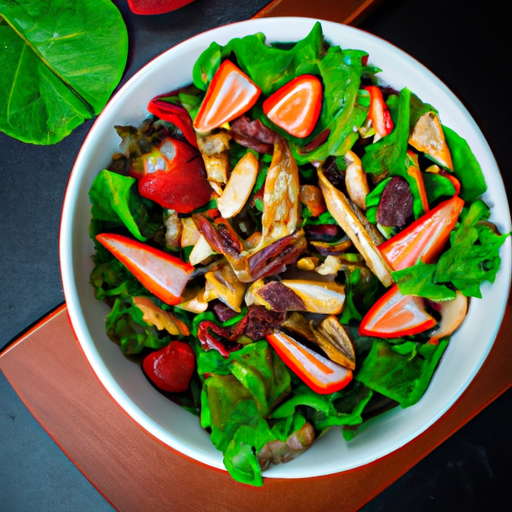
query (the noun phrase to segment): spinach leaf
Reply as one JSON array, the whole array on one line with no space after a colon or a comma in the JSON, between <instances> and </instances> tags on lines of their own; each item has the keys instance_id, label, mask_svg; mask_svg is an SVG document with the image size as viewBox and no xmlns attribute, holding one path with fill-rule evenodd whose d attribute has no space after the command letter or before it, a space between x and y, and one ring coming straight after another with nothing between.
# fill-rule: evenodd
<instances>
[{"instance_id":1,"label":"spinach leaf","mask_svg":"<svg viewBox=\"0 0 512 512\"><path fill-rule=\"evenodd\" d=\"M233 353L224 361L217 357L211 357L212 351L198 353L198 373L208 370L209 377L205 379L201 396L201 427L211 429L211 440L215 447L224 453L224 463L232 477L239 481L258 486L262 485L261 471L256 455L267 442L279 439L283 441L298 427L305 423L298 418L293 421L285 421L271 428L267 419L276 402L289 390L291 376L283 362L269 347L267 341L259 341Z\"/></svg>"},{"instance_id":2,"label":"spinach leaf","mask_svg":"<svg viewBox=\"0 0 512 512\"><path fill-rule=\"evenodd\" d=\"M109 338L120 346L121 350L124 354L138 354L146 347L157 349L162 348L169 344L171 340L168 334L161 336L156 328L146 323L143 319L143 313L132 301L118 297L114 302L112 309L106 318L106 331Z\"/></svg>"},{"instance_id":3,"label":"spinach leaf","mask_svg":"<svg viewBox=\"0 0 512 512\"><path fill-rule=\"evenodd\" d=\"M428 202L431 207L439 198L449 198L455 196L455 188L450 179L440 174L436 174L428 172L423 173L423 178L428 201Z\"/></svg>"},{"instance_id":4,"label":"spinach leaf","mask_svg":"<svg viewBox=\"0 0 512 512\"><path fill-rule=\"evenodd\" d=\"M52 144L61 140L86 119L91 118L102 110L121 77L127 60L128 38L125 24L116 6L109 0L51 0L35 2L31 0L0 0L0 38L2 45L0 52L0 129L8 135L23 141L38 144Z\"/></svg>"},{"instance_id":5,"label":"spinach leaf","mask_svg":"<svg viewBox=\"0 0 512 512\"><path fill-rule=\"evenodd\" d=\"M206 90L210 81L223 60L234 55L239 66L261 89L264 95L270 95L286 83L295 77L306 73L318 74L318 61L322 49L323 39L321 26L319 21L304 39L298 42L290 49L284 49L274 46L266 46L264 34L259 33L241 38L233 38L225 47L213 42L208 49L204 51L194 65L193 74L194 85L202 90Z\"/></svg>"},{"instance_id":6,"label":"spinach leaf","mask_svg":"<svg viewBox=\"0 0 512 512\"><path fill-rule=\"evenodd\" d=\"M149 217L148 206L154 204L143 199L136 191L136 182L135 178L120 175L103 169L95 178L89 191L89 195L92 205L91 212L93 219L104 221L125 226L135 238L143 242L155 234L161 226L150 221Z\"/></svg>"},{"instance_id":7,"label":"spinach leaf","mask_svg":"<svg viewBox=\"0 0 512 512\"><path fill-rule=\"evenodd\" d=\"M454 169L454 173L461 185L460 197L467 202L471 202L475 200L487 190L487 186L480 165L473 153L466 140L459 136L456 132L443 125L443 131L451 153Z\"/></svg>"},{"instance_id":8,"label":"spinach leaf","mask_svg":"<svg viewBox=\"0 0 512 512\"><path fill-rule=\"evenodd\" d=\"M481 298L480 286L485 280L493 283L501 262L499 251L501 247L510 233L501 235L496 233L490 225L481 221L486 221L490 215L489 208L480 200L476 200L468 209L464 209L462 213L462 222L457 229L451 233L450 238L451 246L439 259L434 277L435 282L442 283L450 282L466 296Z\"/></svg>"},{"instance_id":9,"label":"spinach leaf","mask_svg":"<svg viewBox=\"0 0 512 512\"><path fill-rule=\"evenodd\" d=\"M397 271L393 272L392 276L400 291L404 295L413 295L429 299L437 302L455 299L457 293L443 284L434 284L434 275L436 271L436 264L425 264L420 260L416 265Z\"/></svg>"},{"instance_id":10,"label":"spinach leaf","mask_svg":"<svg viewBox=\"0 0 512 512\"><path fill-rule=\"evenodd\" d=\"M394 123L394 128L392 132L375 143L367 146L362 161L364 170L368 173L386 177L389 173L402 176L407 179L408 175L406 171L406 158L410 128L410 115L411 91L405 88L400 91L396 110L390 108ZM396 98L392 96L389 98Z\"/></svg>"},{"instance_id":11,"label":"spinach leaf","mask_svg":"<svg viewBox=\"0 0 512 512\"><path fill-rule=\"evenodd\" d=\"M307 418L310 419L316 431L322 433L332 426L350 425L352 426L362 424L362 413L365 407L372 395L372 391L367 388L357 381L352 385L338 392L324 395L316 393L306 386L301 386L295 391L292 398L282 404L272 415L273 418L284 418L291 415L296 412L297 407L308 408Z\"/></svg>"},{"instance_id":12,"label":"spinach leaf","mask_svg":"<svg viewBox=\"0 0 512 512\"><path fill-rule=\"evenodd\" d=\"M368 357L364 361L361 368L355 377L357 381L361 382L371 389L398 402L402 408L411 406L418 402L426 390L439 361L448 343L448 339L440 341L438 345L420 344L412 349L411 343L406 340L405 347L391 345L387 341L375 339Z\"/></svg>"}]
</instances>

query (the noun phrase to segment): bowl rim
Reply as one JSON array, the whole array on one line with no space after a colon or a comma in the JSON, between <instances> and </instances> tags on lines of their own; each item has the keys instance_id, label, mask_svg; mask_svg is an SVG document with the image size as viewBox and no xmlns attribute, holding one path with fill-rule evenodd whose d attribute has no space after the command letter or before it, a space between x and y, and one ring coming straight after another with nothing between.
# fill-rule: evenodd
<instances>
[{"instance_id":1,"label":"bowl rim","mask_svg":"<svg viewBox=\"0 0 512 512\"><path fill-rule=\"evenodd\" d=\"M80 183L82 164L97 129L117 103L155 66L164 59L185 50L191 43L200 39L215 41L217 36L242 28L245 35L258 32L260 28L272 24L298 24L302 27L320 21L325 34L325 27L335 30L340 30L344 34L357 34L391 49L403 58L413 63L449 96L454 105L466 115L481 139L484 150L488 153L496 168L498 167L491 150L482 132L466 108L449 88L427 68L413 57L388 41L360 29L320 19L299 17L284 17L282 18L263 18L232 23L211 29L191 37L164 51L143 66L119 88L96 119L86 136L74 163L66 191L62 211L59 241L59 249L64 296L68 307L68 313L75 335L88 362L104 388L126 413L146 431L175 450L202 463L221 469L225 469L221 461L212 461L210 457L192 447L184 446L179 439L170 432L162 434L151 419L137 407L119 384L112 377L100 355L87 338L88 334L76 287L73 282L73 226L76 213L74 202ZM503 319L507 301L504 300L498 313L500 320L489 337L490 342L470 373L447 402L432 416L419 427L412 431L398 444L385 448L373 456L369 456L358 465L337 470L318 471L311 473L307 471L268 471L263 474L267 477L294 478L312 477L335 473L368 464L397 450L426 430L452 406L471 382L482 365L492 347ZM511 268L504 269L502 264L501 278L507 277L506 290L507 298L511 290ZM510 237L502 249L508 254L504 261L510 261L511 242ZM501 220L510 231L510 211L505 193L506 208L508 212L508 219ZM498 175L493 178L501 180L500 188L505 189L498 169Z\"/></svg>"}]
</instances>

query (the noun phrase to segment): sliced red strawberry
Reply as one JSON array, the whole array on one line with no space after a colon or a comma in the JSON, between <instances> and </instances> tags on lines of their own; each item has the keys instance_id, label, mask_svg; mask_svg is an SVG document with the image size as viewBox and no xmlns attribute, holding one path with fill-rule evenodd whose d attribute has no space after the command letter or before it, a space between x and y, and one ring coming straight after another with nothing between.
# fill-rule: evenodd
<instances>
[{"instance_id":1,"label":"sliced red strawberry","mask_svg":"<svg viewBox=\"0 0 512 512\"><path fill-rule=\"evenodd\" d=\"M263 104L263 111L271 121L291 135L300 138L305 138L313 131L320 113L322 101L322 86L320 80L312 75L302 75L292 80L286 84L269 97Z\"/></svg>"},{"instance_id":2,"label":"sliced red strawberry","mask_svg":"<svg viewBox=\"0 0 512 512\"><path fill-rule=\"evenodd\" d=\"M393 285L372 307L362 320L359 329L359 335L373 336L383 338L395 338L417 334L433 327L436 325L435 319L425 311L423 300L419 297L409 296L402 295L397 286Z\"/></svg>"},{"instance_id":3,"label":"sliced red strawberry","mask_svg":"<svg viewBox=\"0 0 512 512\"><path fill-rule=\"evenodd\" d=\"M174 256L137 241L121 235L104 233L96 236L97 240L131 271L144 287L167 304L174 305L179 303L184 289L188 282L189 275L195 268Z\"/></svg>"},{"instance_id":4,"label":"sliced red strawberry","mask_svg":"<svg viewBox=\"0 0 512 512\"><path fill-rule=\"evenodd\" d=\"M207 132L224 124L242 115L254 106L261 92L260 88L244 73L229 60L225 60L214 75L193 124L194 128L200 132Z\"/></svg>"}]
</instances>

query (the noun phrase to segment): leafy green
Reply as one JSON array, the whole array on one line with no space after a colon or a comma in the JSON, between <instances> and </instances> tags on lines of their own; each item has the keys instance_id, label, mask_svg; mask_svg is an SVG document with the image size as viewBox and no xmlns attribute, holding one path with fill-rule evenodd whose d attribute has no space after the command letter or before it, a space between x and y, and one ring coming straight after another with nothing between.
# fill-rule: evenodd
<instances>
[{"instance_id":1,"label":"leafy green","mask_svg":"<svg viewBox=\"0 0 512 512\"><path fill-rule=\"evenodd\" d=\"M434 283L434 275L436 271L436 264L425 264L420 260L416 265L397 271L393 272L392 276L400 291L404 295L413 295L439 302L454 299L457 293L452 289L444 285Z\"/></svg>"},{"instance_id":2,"label":"leafy green","mask_svg":"<svg viewBox=\"0 0 512 512\"><path fill-rule=\"evenodd\" d=\"M320 23L316 23L310 33L302 40L298 42L290 49L284 49L266 45L264 34L259 33L241 38L232 39L225 47L212 43L208 49L203 52L194 65L193 74L194 85L202 90L206 90L209 83L223 60L230 58L234 54L237 63L243 72L247 74L261 89L264 95L270 95L293 78L302 74L318 74L318 60L322 49L323 37Z\"/></svg>"},{"instance_id":3,"label":"leafy green","mask_svg":"<svg viewBox=\"0 0 512 512\"><path fill-rule=\"evenodd\" d=\"M289 429L292 425L288 422L288 428L271 428L267 420L278 399L289 390L291 380L290 373L280 358L269 347L265 340L249 345L233 353L225 360L213 351L200 352L197 361L199 374L209 374L204 383L201 398L201 426L211 429L211 440L215 447L224 453L224 463L233 478L252 485L262 485L261 471L256 455L265 444L277 438L284 440L292 433Z\"/></svg>"},{"instance_id":4,"label":"leafy green","mask_svg":"<svg viewBox=\"0 0 512 512\"><path fill-rule=\"evenodd\" d=\"M487 190L487 186L480 165L466 141L450 128L443 126L444 134L451 153L454 169L454 173L461 185L460 197L467 202L471 202L475 200Z\"/></svg>"},{"instance_id":5,"label":"leafy green","mask_svg":"<svg viewBox=\"0 0 512 512\"><path fill-rule=\"evenodd\" d=\"M324 98L319 120L312 134L303 139L297 139L273 124L263 113L261 101L253 108L253 116L292 142L292 150L299 165L315 160L323 160L330 155L343 155L352 147L358 136L354 129L362 125L367 116L369 101L366 91L358 91L364 68L361 62L366 53L359 50L343 50L338 47L329 47L324 56L323 49L323 37L320 23L316 23L310 33L303 39L291 47L265 44L265 36L261 33L231 40L225 47L213 42L202 54L196 62L193 72L193 80L196 87L205 90L223 60L235 58L238 65L261 89L263 96L268 96L295 77L305 74L312 74L321 77L324 88ZM327 141L311 153L303 154L300 148L312 140L327 127L331 130Z\"/></svg>"},{"instance_id":6,"label":"leafy green","mask_svg":"<svg viewBox=\"0 0 512 512\"><path fill-rule=\"evenodd\" d=\"M423 173L423 178L428 201L429 205L433 205L439 198L449 198L455 196L455 187L449 178L442 175L428 172Z\"/></svg>"},{"instance_id":7,"label":"leafy green","mask_svg":"<svg viewBox=\"0 0 512 512\"><path fill-rule=\"evenodd\" d=\"M404 87L399 94L395 118L393 119L394 123L394 128L392 132L375 143L367 146L362 159L363 168L367 173L386 176L390 173L397 175L407 175L405 167L406 157L410 127L410 113L411 91ZM394 109L390 109L393 118Z\"/></svg>"},{"instance_id":8,"label":"leafy green","mask_svg":"<svg viewBox=\"0 0 512 512\"><path fill-rule=\"evenodd\" d=\"M340 391L325 395L316 393L306 386L302 386L297 389L292 397L277 408L272 415L273 418L284 418L295 413L298 407L304 408L305 407L313 410L306 414L307 418L310 419L316 431L321 433L332 426L351 425L358 425L362 423L362 413L372 395L371 391L360 383L356 382L354 384Z\"/></svg>"},{"instance_id":9,"label":"leafy green","mask_svg":"<svg viewBox=\"0 0 512 512\"><path fill-rule=\"evenodd\" d=\"M90 279L91 284L95 290L95 295L98 300L104 300L110 298L114 298L118 296L122 298L127 299L135 295L148 295L147 291L126 267L109 252L97 253L100 257L95 258L96 264L91 274Z\"/></svg>"},{"instance_id":10,"label":"leafy green","mask_svg":"<svg viewBox=\"0 0 512 512\"><path fill-rule=\"evenodd\" d=\"M89 191L89 195L92 206L91 212L93 219L107 221L113 224L124 225L134 237L143 242L153 235L161 226L150 221L148 207L155 204L142 198L136 191L136 179L121 175L102 169L95 178Z\"/></svg>"},{"instance_id":11,"label":"leafy green","mask_svg":"<svg viewBox=\"0 0 512 512\"><path fill-rule=\"evenodd\" d=\"M345 290L346 296L344 308L340 321L344 324L348 324L353 319L360 321L362 318L381 295L384 289L380 281L370 269L366 265L363 259L360 255L352 253L347 253L340 256L342 259L345 276Z\"/></svg>"},{"instance_id":12,"label":"leafy green","mask_svg":"<svg viewBox=\"0 0 512 512\"><path fill-rule=\"evenodd\" d=\"M437 365L448 343L448 340L441 340L438 345L426 344L411 345L411 342L406 342L405 348L400 345L392 345L387 341L375 339L368 357L364 361L361 368L355 377L360 382L364 384L369 388L399 403L402 408L412 406L420 400L427 388Z\"/></svg>"},{"instance_id":13,"label":"leafy green","mask_svg":"<svg viewBox=\"0 0 512 512\"><path fill-rule=\"evenodd\" d=\"M48 0L44 1L24 0L0 0L0 65L2 69L0 76L0 129L10 136L35 144L52 144L58 142L84 121L100 113L121 78L127 60L128 38L126 27L117 7L109 0Z\"/></svg>"},{"instance_id":14,"label":"leafy green","mask_svg":"<svg viewBox=\"0 0 512 512\"><path fill-rule=\"evenodd\" d=\"M490 217L490 211L483 201L477 199L468 209L464 209L461 216L462 221L458 228L450 234L450 240L451 246L439 259L434 277L435 282L442 283L450 282L466 296L481 298L480 285L486 281L493 283L501 262L499 251L501 247L510 233L501 235L495 232L492 226L484 222Z\"/></svg>"},{"instance_id":15,"label":"leafy green","mask_svg":"<svg viewBox=\"0 0 512 512\"><path fill-rule=\"evenodd\" d=\"M125 299L118 297L114 302L111 310L106 318L106 331L109 338L120 345L121 351L125 354L136 354L142 351L144 347L156 349L162 348L169 344L170 340L170 335L161 336L156 328L147 324L143 319L143 312L133 303L131 299Z\"/></svg>"}]
</instances>

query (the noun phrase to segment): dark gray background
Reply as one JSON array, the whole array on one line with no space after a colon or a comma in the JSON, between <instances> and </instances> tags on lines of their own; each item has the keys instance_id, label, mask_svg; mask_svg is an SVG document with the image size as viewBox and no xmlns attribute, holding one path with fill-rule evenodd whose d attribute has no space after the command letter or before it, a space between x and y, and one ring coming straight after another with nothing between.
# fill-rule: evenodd
<instances>
[{"instance_id":1,"label":"dark gray background","mask_svg":"<svg viewBox=\"0 0 512 512\"><path fill-rule=\"evenodd\" d=\"M359 26L395 44L427 66L456 93L478 122L494 153L505 181L509 199L512 189L510 146L511 136L511 95L508 77L510 64L510 28L511 14L509 4L500 0L484 2L457 0L387 0ZM58 233L61 207L68 177L78 150L93 122L89 120L58 145L43 147L23 144L0 133L0 349L8 344L31 325L63 302L58 259ZM509 478L512 443L510 428L512 417L512 394L508 391L394 484L363 508L364 512L393 511L509 511L512 494ZM0 372L0 512L68 511L97 512L113 510L32 418ZM132 15L124 1L116 1L124 16L130 33L130 56L123 83L144 64L167 48L203 30L250 17L267 4L267 0L198 0L174 13L148 17Z\"/></svg>"}]
</instances>

